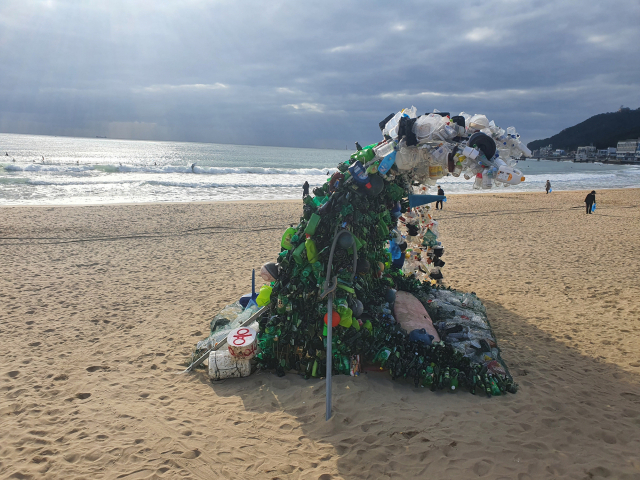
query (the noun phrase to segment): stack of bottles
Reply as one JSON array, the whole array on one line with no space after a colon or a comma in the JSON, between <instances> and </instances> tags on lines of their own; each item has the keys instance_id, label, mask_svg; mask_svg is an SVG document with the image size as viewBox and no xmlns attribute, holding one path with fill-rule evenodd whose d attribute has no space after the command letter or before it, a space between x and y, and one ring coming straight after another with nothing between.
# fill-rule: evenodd
<instances>
[{"instance_id":1,"label":"stack of bottles","mask_svg":"<svg viewBox=\"0 0 640 480\"><path fill-rule=\"evenodd\" d=\"M504 130L481 114L470 115L463 112L453 117L447 112L437 112L416 116L416 107L411 107L389 116L380 125L385 140L384 150L379 147L374 148L376 155L372 160L384 168L382 173L388 172L391 165L395 164L398 172L409 176L412 181L427 186L434 186L439 179L450 174L455 177L462 175L465 179L475 178L474 188L490 189L494 186L503 186L516 185L525 180L521 171L515 168L518 158L531 156L530 150L521 142L514 126Z\"/></svg>"}]
</instances>

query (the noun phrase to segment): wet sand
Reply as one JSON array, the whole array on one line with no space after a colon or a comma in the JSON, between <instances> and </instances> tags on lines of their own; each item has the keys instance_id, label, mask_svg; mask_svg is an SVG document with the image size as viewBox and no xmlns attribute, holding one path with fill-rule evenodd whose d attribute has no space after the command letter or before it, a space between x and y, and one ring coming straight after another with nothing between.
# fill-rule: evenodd
<instances>
[{"instance_id":1,"label":"wet sand","mask_svg":"<svg viewBox=\"0 0 640 480\"><path fill-rule=\"evenodd\" d=\"M177 376L196 341L207 335L209 319L250 288L250 270L276 258L283 229L299 220L301 202L268 202L0 208L0 478L252 478L267 479L452 478L529 479L550 478L640 478L640 189L598 191L596 214L584 215L584 192L512 193L450 196L443 212L437 212L445 255L445 284L466 291L475 291L485 304L505 360L521 389L516 395L488 398L465 393L434 393L392 380L386 373L334 377L334 418L324 422L324 380L262 373L212 384L203 373Z\"/></svg>"}]
</instances>

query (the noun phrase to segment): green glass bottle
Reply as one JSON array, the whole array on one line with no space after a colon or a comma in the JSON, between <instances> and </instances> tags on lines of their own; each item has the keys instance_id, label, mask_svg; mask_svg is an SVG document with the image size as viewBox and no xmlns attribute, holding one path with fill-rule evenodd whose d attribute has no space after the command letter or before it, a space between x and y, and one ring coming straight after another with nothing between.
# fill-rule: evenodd
<instances>
[{"instance_id":1,"label":"green glass bottle","mask_svg":"<svg viewBox=\"0 0 640 480\"><path fill-rule=\"evenodd\" d=\"M450 386L451 390L455 391L458 387L459 383L458 376L459 371L458 370L454 368L451 373L450 384Z\"/></svg>"}]
</instances>

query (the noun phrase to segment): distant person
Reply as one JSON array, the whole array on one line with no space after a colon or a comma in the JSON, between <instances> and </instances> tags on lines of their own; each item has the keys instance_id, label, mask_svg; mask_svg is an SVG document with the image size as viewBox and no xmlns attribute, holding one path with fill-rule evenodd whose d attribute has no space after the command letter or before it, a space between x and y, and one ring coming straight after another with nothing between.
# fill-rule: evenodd
<instances>
[{"instance_id":1,"label":"distant person","mask_svg":"<svg viewBox=\"0 0 640 480\"><path fill-rule=\"evenodd\" d=\"M5 156L8 156L8 152L5 152Z\"/></svg>"},{"instance_id":2,"label":"distant person","mask_svg":"<svg viewBox=\"0 0 640 480\"><path fill-rule=\"evenodd\" d=\"M443 208L443 202L442 200L438 200L436 203L436 209L438 209L442 210ZM437 193L439 196L443 196L445 195L444 191L440 185L438 185L438 189ZM440 208L438 208L438 203L440 206Z\"/></svg>"},{"instance_id":3,"label":"distant person","mask_svg":"<svg viewBox=\"0 0 640 480\"><path fill-rule=\"evenodd\" d=\"M326 174L328 177L330 174L330 173L328 170Z\"/></svg>"},{"instance_id":4,"label":"distant person","mask_svg":"<svg viewBox=\"0 0 640 480\"><path fill-rule=\"evenodd\" d=\"M546 181L545 189L547 194L551 191L551 185L549 180Z\"/></svg>"},{"instance_id":5,"label":"distant person","mask_svg":"<svg viewBox=\"0 0 640 480\"><path fill-rule=\"evenodd\" d=\"M596 192L594 189L593 191L587 195L585 199L586 207L586 213L591 215L593 206L596 202L596 197L595 199Z\"/></svg>"},{"instance_id":6,"label":"distant person","mask_svg":"<svg viewBox=\"0 0 640 480\"><path fill-rule=\"evenodd\" d=\"M195 169L194 171L196 164L197 163L193 163L191 166L192 172L195 172Z\"/></svg>"},{"instance_id":7,"label":"distant person","mask_svg":"<svg viewBox=\"0 0 640 480\"><path fill-rule=\"evenodd\" d=\"M308 196L309 194L309 185L308 181L305 181L303 185L303 197Z\"/></svg>"}]
</instances>

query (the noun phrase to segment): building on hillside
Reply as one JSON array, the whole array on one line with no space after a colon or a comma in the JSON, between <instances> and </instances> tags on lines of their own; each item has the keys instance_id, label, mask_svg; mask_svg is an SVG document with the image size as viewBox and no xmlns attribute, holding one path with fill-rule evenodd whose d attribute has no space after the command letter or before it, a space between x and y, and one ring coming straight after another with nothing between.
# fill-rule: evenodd
<instances>
[{"instance_id":1,"label":"building on hillside","mask_svg":"<svg viewBox=\"0 0 640 480\"><path fill-rule=\"evenodd\" d=\"M630 140L619 141L617 145L616 160L619 162L632 162L636 160L640 155L638 155L639 149L640 140L636 139L628 139Z\"/></svg>"},{"instance_id":2,"label":"building on hillside","mask_svg":"<svg viewBox=\"0 0 640 480\"><path fill-rule=\"evenodd\" d=\"M552 153L552 146L551 144L546 147L541 147L539 151L539 156L542 158L550 157Z\"/></svg>"},{"instance_id":3,"label":"building on hillside","mask_svg":"<svg viewBox=\"0 0 640 480\"><path fill-rule=\"evenodd\" d=\"M557 149L553 152L553 156L556 157L564 156L566 154L565 150L561 149Z\"/></svg>"},{"instance_id":4,"label":"building on hillside","mask_svg":"<svg viewBox=\"0 0 640 480\"><path fill-rule=\"evenodd\" d=\"M575 162L584 162L593 161L596 157L597 152L596 147L592 146L581 146L583 147L578 147L575 158Z\"/></svg>"}]
</instances>

